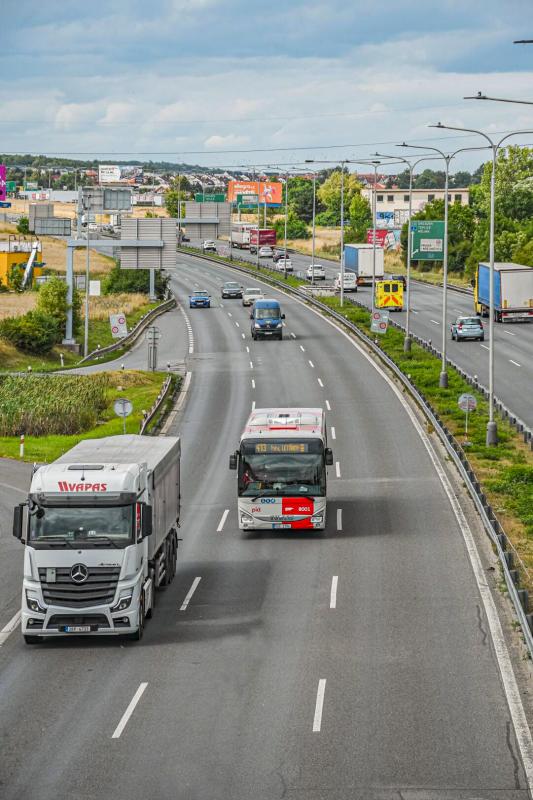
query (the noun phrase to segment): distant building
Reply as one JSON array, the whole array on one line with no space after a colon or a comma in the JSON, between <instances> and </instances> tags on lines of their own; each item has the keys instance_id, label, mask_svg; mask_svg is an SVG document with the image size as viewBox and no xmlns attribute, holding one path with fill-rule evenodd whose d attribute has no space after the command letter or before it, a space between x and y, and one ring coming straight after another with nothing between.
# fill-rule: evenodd
<instances>
[{"instance_id":1,"label":"distant building","mask_svg":"<svg viewBox=\"0 0 533 800\"><path fill-rule=\"evenodd\" d=\"M376 212L397 212L408 211L409 205L409 192L405 189L389 189L381 188L378 184L376 194ZM444 199L444 189L413 189L412 196L412 207L413 213L421 210L430 202ZM469 205L469 189L465 188L449 189L448 198L450 203L458 202L464 205ZM372 204L372 188L364 187L360 193Z\"/></svg>"}]
</instances>

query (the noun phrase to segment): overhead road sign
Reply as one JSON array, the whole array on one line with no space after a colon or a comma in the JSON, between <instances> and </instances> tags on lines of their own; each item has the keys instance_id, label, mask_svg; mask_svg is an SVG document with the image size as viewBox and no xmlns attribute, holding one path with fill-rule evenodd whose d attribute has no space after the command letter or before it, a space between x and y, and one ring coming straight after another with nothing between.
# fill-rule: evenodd
<instances>
[{"instance_id":1,"label":"overhead road sign","mask_svg":"<svg viewBox=\"0 0 533 800\"><path fill-rule=\"evenodd\" d=\"M225 202L226 198L225 194L221 193L212 194L196 193L195 196L195 202Z\"/></svg>"},{"instance_id":2,"label":"overhead road sign","mask_svg":"<svg viewBox=\"0 0 533 800\"><path fill-rule=\"evenodd\" d=\"M17 185L16 181L6 181L6 192L9 193L15 193L17 190Z\"/></svg>"},{"instance_id":3,"label":"overhead road sign","mask_svg":"<svg viewBox=\"0 0 533 800\"><path fill-rule=\"evenodd\" d=\"M131 188L114 188L92 187L80 187L79 194L81 204L84 209L94 213L115 212L130 212L132 207L132 192Z\"/></svg>"},{"instance_id":4,"label":"overhead road sign","mask_svg":"<svg viewBox=\"0 0 533 800\"><path fill-rule=\"evenodd\" d=\"M147 219L123 219L121 226L121 239L119 240L121 249L121 269L171 269L176 267L177 247L177 220L173 218L149 218ZM125 243L132 238L144 243L142 247L129 245Z\"/></svg>"},{"instance_id":5,"label":"overhead road sign","mask_svg":"<svg viewBox=\"0 0 533 800\"><path fill-rule=\"evenodd\" d=\"M41 235L64 236L71 236L72 219L68 218L44 217L35 217L34 222L34 232Z\"/></svg>"},{"instance_id":6,"label":"overhead road sign","mask_svg":"<svg viewBox=\"0 0 533 800\"><path fill-rule=\"evenodd\" d=\"M411 226L412 243L411 254L412 261L442 261L444 253L444 221L414 220Z\"/></svg>"}]
</instances>

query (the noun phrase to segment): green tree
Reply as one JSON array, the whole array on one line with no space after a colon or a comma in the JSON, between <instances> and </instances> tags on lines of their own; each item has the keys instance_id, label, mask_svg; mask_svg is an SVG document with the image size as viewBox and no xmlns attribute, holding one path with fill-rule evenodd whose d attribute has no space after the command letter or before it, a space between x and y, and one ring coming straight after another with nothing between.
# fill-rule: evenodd
<instances>
[{"instance_id":1,"label":"green tree","mask_svg":"<svg viewBox=\"0 0 533 800\"><path fill-rule=\"evenodd\" d=\"M17 231L21 234L25 235L29 233L29 219L23 215L19 220L17 224Z\"/></svg>"},{"instance_id":2,"label":"green tree","mask_svg":"<svg viewBox=\"0 0 533 800\"><path fill-rule=\"evenodd\" d=\"M439 188L443 189L445 185L445 171L437 171L430 169L426 169L414 179L413 186L418 189L435 189Z\"/></svg>"},{"instance_id":3,"label":"green tree","mask_svg":"<svg viewBox=\"0 0 533 800\"><path fill-rule=\"evenodd\" d=\"M340 225L341 187L341 170L336 170L327 178L317 191L317 195L320 201L325 206L325 212L321 214L321 218L333 220L330 224L336 225ZM348 210L352 200L355 195L360 193L361 185L355 174L345 172L344 177L344 197L345 219L348 215Z\"/></svg>"},{"instance_id":4,"label":"green tree","mask_svg":"<svg viewBox=\"0 0 533 800\"><path fill-rule=\"evenodd\" d=\"M19 349L25 352L36 354L44 354L50 351L58 339L59 333L56 320L38 310L33 310L20 317L8 318L0 321L0 337L10 342Z\"/></svg>"},{"instance_id":5,"label":"green tree","mask_svg":"<svg viewBox=\"0 0 533 800\"><path fill-rule=\"evenodd\" d=\"M372 227L372 214L369 201L360 194L355 194L352 199L349 208L350 224L346 230L347 237L345 241L366 242L368 228Z\"/></svg>"},{"instance_id":6,"label":"green tree","mask_svg":"<svg viewBox=\"0 0 533 800\"><path fill-rule=\"evenodd\" d=\"M65 282L56 277L52 277L47 283L40 287L36 309L43 314L50 317L55 320L60 339L66 327L67 313L69 309L68 298L68 288ZM72 306L73 314L73 328L76 333L79 329L81 324L81 317L80 313L81 305L81 297L75 289L74 293Z\"/></svg>"},{"instance_id":7,"label":"green tree","mask_svg":"<svg viewBox=\"0 0 533 800\"><path fill-rule=\"evenodd\" d=\"M289 208L287 219L287 239L308 239L311 235L305 222L297 217L294 211ZM279 218L274 224L275 229L278 242L284 240L285 232L285 222L284 218Z\"/></svg>"},{"instance_id":8,"label":"green tree","mask_svg":"<svg viewBox=\"0 0 533 800\"><path fill-rule=\"evenodd\" d=\"M313 184L312 180L302 177L296 177L289 180L288 199L288 204L290 209L294 211L295 215L306 223L312 222L313 208ZM316 209L317 213L322 210L322 206L317 195L316 202Z\"/></svg>"}]
</instances>

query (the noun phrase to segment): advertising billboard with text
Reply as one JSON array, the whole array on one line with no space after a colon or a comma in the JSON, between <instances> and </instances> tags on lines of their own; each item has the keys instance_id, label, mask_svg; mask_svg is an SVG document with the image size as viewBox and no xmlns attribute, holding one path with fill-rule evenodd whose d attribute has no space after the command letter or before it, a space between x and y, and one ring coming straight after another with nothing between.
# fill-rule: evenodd
<instances>
[{"instance_id":1,"label":"advertising billboard with text","mask_svg":"<svg viewBox=\"0 0 533 800\"><path fill-rule=\"evenodd\" d=\"M0 163L0 201L6 201L6 165Z\"/></svg>"},{"instance_id":2,"label":"advertising billboard with text","mask_svg":"<svg viewBox=\"0 0 533 800\"><path fill-rule=\"evenodd\" d=\"M115 183L121 181L121 168L117 165L99 165L98 169L99 171L99 183Z\"/></svg>"},{"instance_id":3,"label":"advertising billboard with text","mask_svg":"<svg viewBox=\"0 0 533 800\"><path fill-rule=\"evenodd\" d=\"M237 202L237 195L259 195L259 202L261 205L265 203L268 205L281 205L282 201L282 184L278 182L248 181L240 181L234 180L228 182L228 194L227 198L229 202Z\"/></svg>"}]
</instances>

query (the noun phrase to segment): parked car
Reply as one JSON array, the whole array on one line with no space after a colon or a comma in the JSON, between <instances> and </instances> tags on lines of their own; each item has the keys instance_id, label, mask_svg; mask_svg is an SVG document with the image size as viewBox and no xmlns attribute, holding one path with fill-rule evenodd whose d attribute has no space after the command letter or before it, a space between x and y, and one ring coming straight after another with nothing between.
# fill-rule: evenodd
<instances>
[{"instance_id":1,"label":"parked car","mask_svg":"<svg viewBox=\"0 0 533 800\"><path fill-rule=\"evenodd\" d=\"M484 330L482 322L479 317L458 317L455 322L451 325L451 336L452 340L476 339L480 341L484 341Z\"/></svg>"},{"instance_id":2,"label":"parked car","mask_svg":"<svg viewBox=\"0 0 533 800\"><path fill-rule=\"evenodd\" d=\"M203 252L207 252L211 251L216 253L217 249L216 242L212 240L205 240L202 245Z\"/></svg>"},{"instance_id":3,"label":"parked car","mask_svg":"<svg viewBox=\"0 0 533 800\"><path fill-rule=\"evenodd\" d=\"M243 294L243 288L238 282L231 281L225 282L221 288L221 296L223 299L228 298L242 298Z\"/></svg>"},{"instance_id":4,"label":"parked car","mask_svg":"<svg viewBox=\"0 0 533 800\"><path fill-rule=\"evenodd\" d=\"M325 269L322 265L314 263L314 265L310 265L307 270L307 278L310 280L326 280L326 274Z\"/></svg>"},{"instance_id":5,"label":"parked car","mask_svg":"<svg viewBox=\"0 0 533 800\"><path fill-rule=\"evenodd\" d=\"M211 297L207 291L203 290L198 290L189 295L189 308L210 308L210 303Z\"/></svg>"},{"instance_id":6,"label":"parked car","mask_svg":"<svg viewBox=\"0 0 533 800\"><path fill-rule=\"evenodd\" d=\"M258 299L263 299L264 296L262 290L258 288L247 288L243 290L242 299L242 306L248 306L253 305L254 301Z\"/></svg>"}]
</instances>

